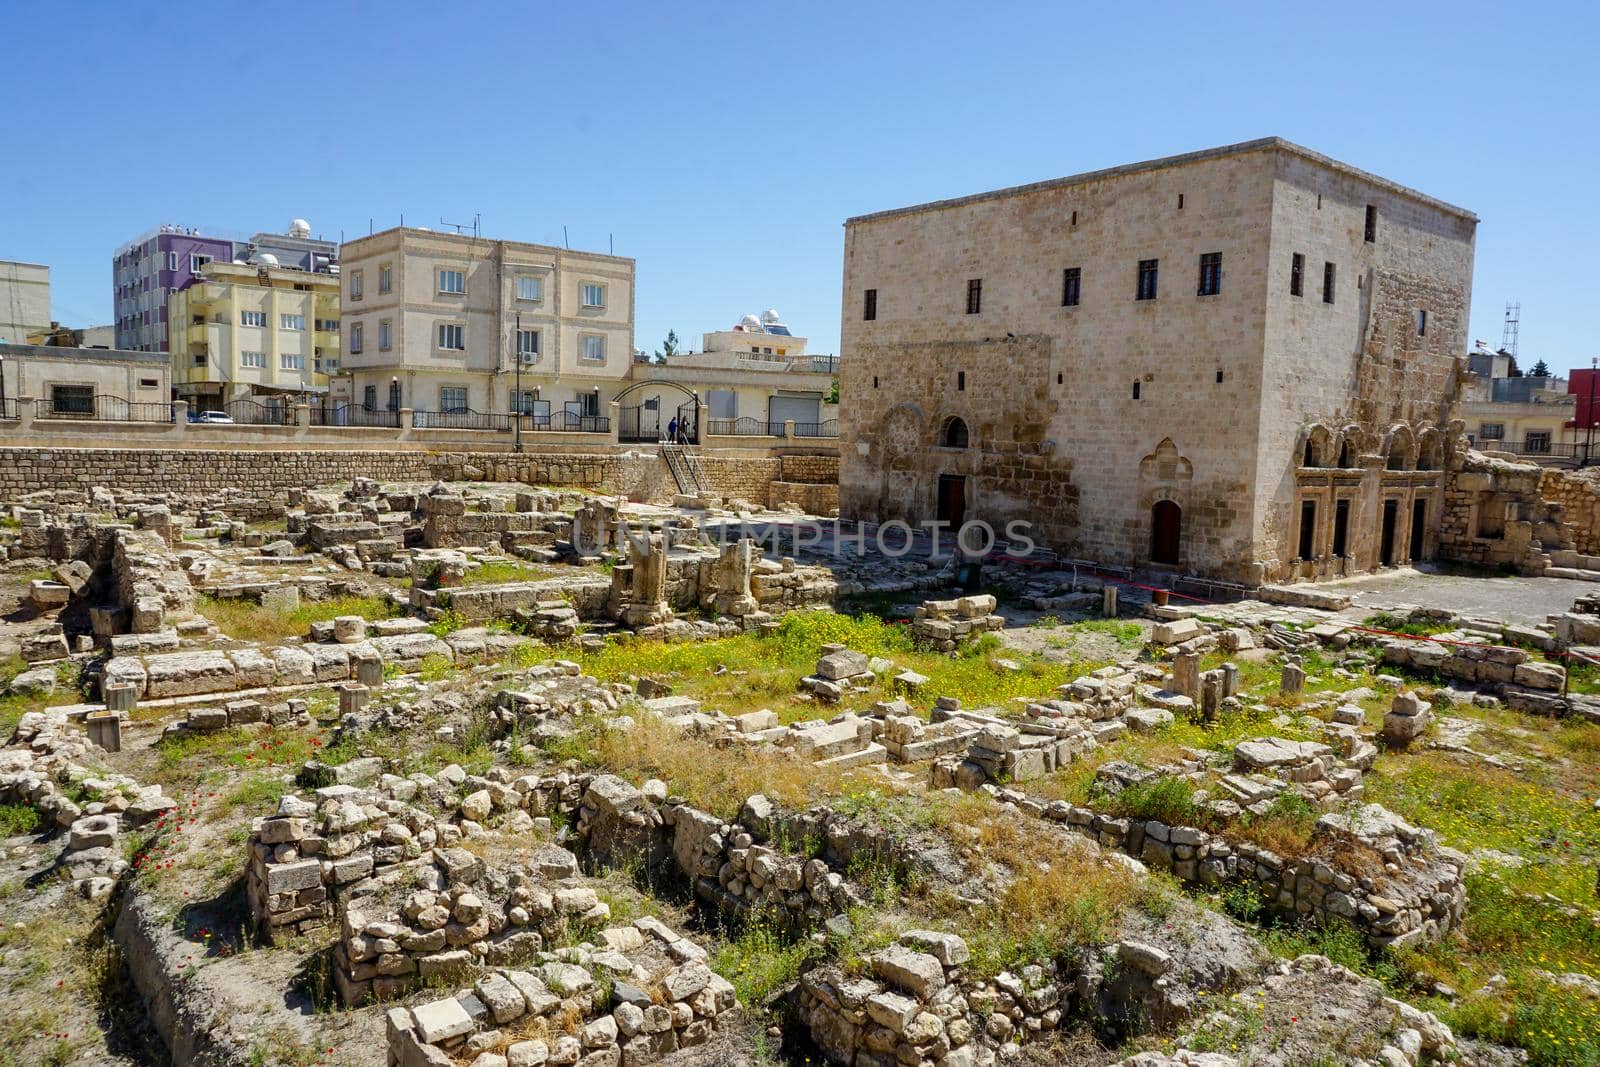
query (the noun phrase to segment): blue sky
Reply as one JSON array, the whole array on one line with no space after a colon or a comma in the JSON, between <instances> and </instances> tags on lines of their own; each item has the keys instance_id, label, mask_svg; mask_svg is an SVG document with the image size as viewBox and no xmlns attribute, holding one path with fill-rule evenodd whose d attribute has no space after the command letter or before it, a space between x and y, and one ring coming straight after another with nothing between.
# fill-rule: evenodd
<instances>
[{"instance_id":1,"label":"blue sky","mask_svg":"<svg viewBox=\"0 0 1600 1067\"><path fill-rule=\"evenodd\" d=\"M1498 344L1506 301L1521 300L1523 365L1542 357L1559 371L1600 354L1595 318L1600 277L1600 81L1594 66L1600 19L1593 4L1104 4L486 4L397 3L8 5L4 18L8 91L0 131L11 160L0 172L0 257L50 263L56 319L76 325L111 321L110 258L116 245L161 222L244 231L281 228L298 215L331 238L398 223L436 226L481 215L485 235L560 244L564 224L574 246L638 259L637 345L654 350L669 327L688 340L772 305L821 352L837 351L843 218L865 212L1275 134L1477 211L1480 222L1471 335Z\"/></svg>"}]
</instances>

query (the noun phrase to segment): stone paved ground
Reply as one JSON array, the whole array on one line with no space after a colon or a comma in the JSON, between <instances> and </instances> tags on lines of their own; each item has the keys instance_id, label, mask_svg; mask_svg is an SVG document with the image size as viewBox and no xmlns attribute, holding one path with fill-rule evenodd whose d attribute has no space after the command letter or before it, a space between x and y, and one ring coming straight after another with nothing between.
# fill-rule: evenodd
<instances>
[{"instance_id":1,"label":"stone paved ground","mask_svg":"<svg viewBox=\"0 0 1600 1067\"><path fill-rule=\"evenodd\" d=\"M1387 573L1319 584L1314 588L1355 594L1355 606L1364 614L1395 604L1423 605L1451 610L1461 614L1481 614L1521 623L1544 622L1549 614L1570 610L1575 598L1600 591L1595 583L1567 579L1523 577L1486 577L1423 572L1406 567Z\"/></svg>"}]
</instances>

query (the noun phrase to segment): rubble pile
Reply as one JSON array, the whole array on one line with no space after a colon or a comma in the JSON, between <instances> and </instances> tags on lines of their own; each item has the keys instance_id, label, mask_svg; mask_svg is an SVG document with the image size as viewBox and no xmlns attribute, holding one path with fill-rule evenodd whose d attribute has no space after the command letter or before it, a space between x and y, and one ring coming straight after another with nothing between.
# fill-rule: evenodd
<instances>
[{"instance_id":1,"label":"rubble pile","mask_svg":"<svg viewBox=\"0 0 1600 1067\"><path fill-rule=\"evenodd\" d=\"M469 1058L479 1067L536 1067L546 1064L650 1064L679 1050L703 1045L722 1022L739 1009L733 986L707 966L705 950L654 918L644 917L629 925L602 929L591 944L538 954L526 970L492 968L452 997L387 1011L388 1063L405 1067L446 1067Z\"/></svg>"},{"instance_id":2,"label":"rubble pile","mask_svg":"<svg viewBox=\"0 0 1600 1067\"><path fill-rule=\"evenodd\" d=\"M1004 618L994 613L997 602L993 595L969 595L955 600L926 600L915 610L911 626L911 637L917 645L936 651L949 653L989 632L1001 630L1005 625Z\"/></svg>"}]
</instances>

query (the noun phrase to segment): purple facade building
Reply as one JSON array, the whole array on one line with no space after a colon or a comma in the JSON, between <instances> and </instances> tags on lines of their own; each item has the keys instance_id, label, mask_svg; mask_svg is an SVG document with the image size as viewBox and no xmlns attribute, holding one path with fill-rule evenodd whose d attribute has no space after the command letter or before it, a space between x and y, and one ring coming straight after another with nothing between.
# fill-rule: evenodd
<instances>
[{"instance_id":1,"label":"purple facade building","mask_svg":"<svg viewBox=\"0 0 1600 1067\"><path fill-rule=\"evenodd\" d=\"M113 260L115 324L115 347L122 350L168 351L168 295L193 283L204 264L216 258L230 263L234 257L234 241L204 236L193 230L164 226L139 238L120 250Z\"/></svg>"},{"instance_id":2,"label":"purple facade building","mask_svg":"<svg viewBox=\"0 0 1600 1067\"><path fill-rule=\"evenodd\" d=\"M259 263L294 270L327 273L337 271L338 243L310 236L309 223L296 218L286 234L257 233L247 239L204 235L197 229L166 225L147 233L120 249L113 261L113 276L116 349L139 351L170 351L167 319L170 293L187 288L200 278L202 268L210 261Z\"/></svg>"}]
</instances>

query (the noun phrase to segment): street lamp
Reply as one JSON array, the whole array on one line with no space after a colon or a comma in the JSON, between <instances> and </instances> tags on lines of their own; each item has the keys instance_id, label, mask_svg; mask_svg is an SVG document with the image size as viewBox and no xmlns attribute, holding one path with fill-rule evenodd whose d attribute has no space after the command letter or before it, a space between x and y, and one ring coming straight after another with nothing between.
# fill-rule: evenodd
<instances>
[{"instance_id":1,"label":"street lamp","mask_svg":"<svg viewBox=\"0 0 1600 1067\"><path fill-rule=\"evenodd\" d=\"M1583 465L1587 466L1590 461L1595 415L1596 378L1600 376L1600 357L1592 357L1589 395L1586 416L1587 424L1585 450Z\"/></svg>"},{"instance_id":2,"label":"street lamp","mask_svg":"<svg viewBox=\"0 0 1600 1067\"><path fill-rule=\"evenodd\" d=\"M521 434L523 410L520 377L523 357L520 346L520 311L516 316L516 326L513 342L513 348L515 361L515 394L512 408L515 421L514 444L514 451L520 453L522 449Z\"/></svg>"}]
</instances>

